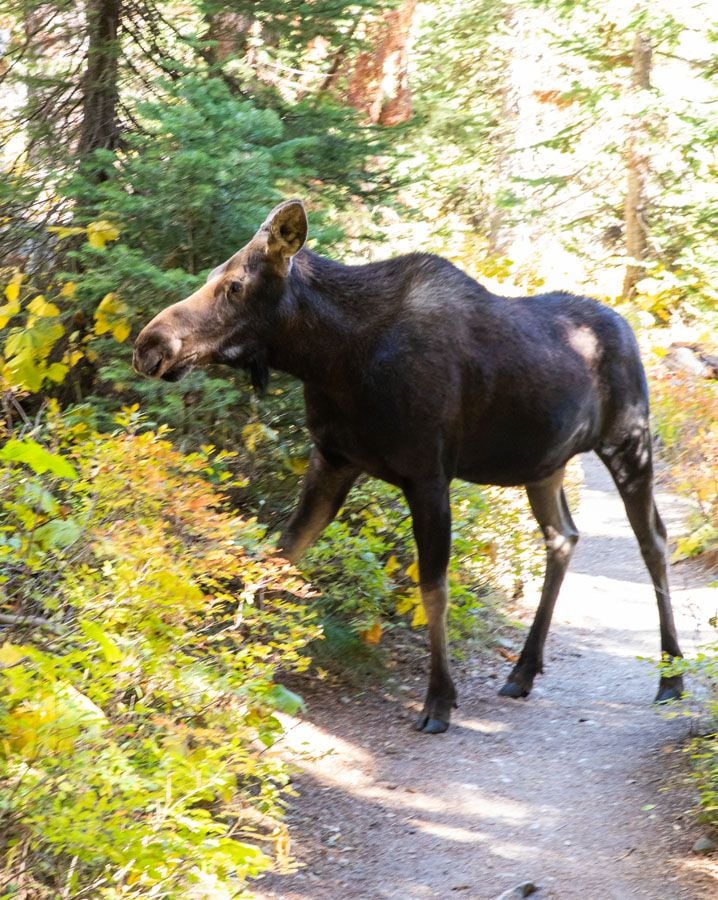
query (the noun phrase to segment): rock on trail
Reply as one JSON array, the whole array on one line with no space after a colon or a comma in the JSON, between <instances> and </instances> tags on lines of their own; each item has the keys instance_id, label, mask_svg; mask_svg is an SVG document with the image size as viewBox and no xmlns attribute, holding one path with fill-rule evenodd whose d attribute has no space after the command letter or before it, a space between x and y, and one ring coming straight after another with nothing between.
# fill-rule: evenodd
<instances>
[{"instance_id":1,"label":"rock on trail","mask_svg":"<svg viewBox=\"0 0 718 900\"><path fill-rule=\"evenodd\" d=\"M393 697L374 684L361 692L340 691L341 697L320 685L310 699L308 718L292 722L285 746L296 751L298 796L290 805L288 827L300 868L259 881L254 891L260 900L349 900L448 898L494 900L529 883L539 888L536 898L603 900L642 897L670 900L718 897L718 864L690 852L702 832L691 815L695 797L682 781L685 765L681 746L692 726L688 716L669 717L652 705L658 678L649 661L658 654L658 620L653 592L620 500L604 468L592 457L583 457L584 485L575 518L582 536L559 600L547 647L546 670L526 702L500 698L495 693L510 665L476 663L455 669L460 705L448 734L435 736L413 733L407 699L420 700L425 679L410 671L397 673L412 690ZM707 619L718 610L718 589L706 586L707 577L680 567L672 573L674 606L684 653L708 638ZM658 504L671 534L686 515L686 502L659 491Z\"/></svg>"}]
</instances>

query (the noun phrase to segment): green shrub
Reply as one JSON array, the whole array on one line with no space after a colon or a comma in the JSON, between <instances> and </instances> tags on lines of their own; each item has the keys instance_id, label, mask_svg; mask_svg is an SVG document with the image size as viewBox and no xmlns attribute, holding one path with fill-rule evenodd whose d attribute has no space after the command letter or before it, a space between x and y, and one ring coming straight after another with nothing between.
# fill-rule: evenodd
<instances>
[{"instance_id":1,"label":"green shrub","mask_svg":"<svg viewBox=\"0 0 718 900\"><path fill-rule=\"evenodd\" d=\"M399 490L381 482L366 479L352 490L341 516L330 525L300 563L303 572L322 595L315 602L323 616L340 617L368 642L378 642L383 629L407 620L414 627L422 627L426 621L421 603L410 515ZM449 572L451 602L449 616L450 635L457 641L478 638L486 642L494 630L507 622L505 609L501 611L499 602L521 591L524 580L539 570L543 557L536 527L523 491L480 487L456 481L452 488L452 551Z\"/></svg>"},{"instance_id":2,"label":"green shrub","mask_svg":"<svg viewBox=\"0 0 718 900\"><path fill-rule=\"evenodd\" d=\"M296 712L302 700L276 681L278 670L304 669L303 646L319 632L304 601L308 588L289 567L267 554L257 523L228 513L213 482L231 482L226 455L207 452L183 456L171 447L161 431L134 434L138 413L131 409L120 417L121 430L113 434L94 434L81 419L71 423L54 411L42 436L11 438L0 455L0 570L4 632L0 645L0 840L4 860L0 874L7 896L58 896L61 891L101 897L230 897L241 893L246 880L287 857L286 833L281 824L282 794L289 778L282 762L267 751L283 733L275 711Z\"/></svg>"},{"instance_id":3,"label":"green shrub","mask_svg":"<svg viewBox=\"0 0 718 900\"><path fill-rule=\"evenodd\" d=\"M663 457L667 461L672 484L693 501L694 512L689 521L688 531L677 540L674 558L682 558L705 554L707 559L718 550L718 383L672 373L663 367L652 374L652 406L654 422L660 439ZM702 702L712 729L718 725L718 625L714 616L709 623L714 632L713 638L692 658L665 665L663 674L686 674L690 683L704 683L709 690ZM688 747L693 763L692 774L698 788L703 818L712 825L718 827L718 733L693 739Z\"/></svg>"},{"instance_id":4,"label":"green shrub","mask_svg":"<svg viewBox=\"0 0 718 900\"><path fill-rule=\"evenodd\" d=\"M672 481L676 488L694 501L694 514L690 531L678 541L675 557L679 558L698 554L718 546L718 383L689 376L682 376L665 371L654 373L652 380L652 409L655 426L661 442L663 456L669 464Z\"/></svg>"}]
</instances>

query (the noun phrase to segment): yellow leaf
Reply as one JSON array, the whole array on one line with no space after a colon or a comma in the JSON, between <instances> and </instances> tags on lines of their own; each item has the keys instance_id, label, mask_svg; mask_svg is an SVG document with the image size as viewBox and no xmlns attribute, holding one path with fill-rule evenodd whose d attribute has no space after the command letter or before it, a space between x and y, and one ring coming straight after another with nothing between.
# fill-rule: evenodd
<instances>
[{"instance_id":1,"label":"yellow leaf","mask_svg":"<svg viewBox=\"0 0 718 900\"><path fill-rule=\"evenodd\" d=\"M6 287L4 293L6 298L10 304L14 304L19 299L20 286L24 277L23 273L17 272L12 278L10 282Z\"/></svg>"},{"instance_id":2,"label":"yellow leaf","mask_svg":"<svg viewBox=\"0 0 718 900\"><path fill-rule=\"evenodd\" d=\"M3 306L0 306L0 328L4 327L10 319L20 311L20 301L14 300Z\"/></svg>"},{"instance_id":3,"label":"yellow leaf","mask_svg":"<svg viewBox=\"0 0 718 900\"><path fill-rule=\"evenodd\" d=\"M76 283L72 281L67 281L64 285L61 291L61 296L68 298L74 297L76 293Z\"/></svg>"},{"instance_id":4,"label":"yellow leaf","mask_svg":"<svg viewBox=\"0 0 718 900\"><path fill-rule=\"evenodd\" d=\"M77 350L66 352L63 357L63 363L70 367L72 367L77 364L78 361L84 357L84 352Z\"/></svg>"},{"instance_id":5,"label":"yellow leaf","mask_svg":"<svg viewBox=\"0 0 718 900\"><path fill-rule=\"evenodd\" d=\"M116 313L118 310L118 298L116 293L110 292L103 297L98 306L96 311L101 311L107 313Z\"/></svg>"},{"instance_id":6,"label":"yellow leaf","mask_svg":"<svg viewBox=\"0 0 718 900\"><path fill-rule=\"evenodd\" d=\"M411 579L415 584L418 584L420 579L419 572L418 561L415 560L406 570L406 573Z\"/></svg>"},{"instance_id":7,"label":"yellow leaf","mask_svg":"<svg viewBox=\"0 0 718 900\"><path fill-rule=\"evenodd\" d=\"M391 555L387 561L384 566L384 572L390 577L396 570L400 568L400 565L395 555Z\"/></svg>"},{"instance_id":8,"label":"yellow leaf","mask_svg":"<svg viewBox=\"0 0 718 900\"><path fill-rule=\"evenodd\" d=\"M45 694L22 702L15 710L7 730L7 737L13 751L28 759L38 753L53 754L71 751L77 739L90 737L97 734L106 724L107 720L102 710L70 684L57 683Z\"/></svg>"},{"instance_id":9,"label":"yellow leaf","mask_svg":"<svg viewBox=\"0 0 718 900\"><path fill-rule=\"evenodd\" d=\"M104 316L95 314L95 320L94 333L99 336L108 332L111 328L111 326L107 319ZM88 356L89 359L89 353Z\"/></svg>"},{"instance_id":10,"label":"yellow leaf","mask_svg":"<svg viewBox=\"0 0 718 900\"><path fill-rule=\"evenodd\" d=\"M260 423L251 423L242 428L242 438L247 449L250 453L254 452L257 443L261 435L262 427Z\"/></svg>"},{"instance_id":11,"label":"yellow leaf","mask_svg":"<svg viewBox=\"0 0 718 900\"><path fill-rule=\"evenodd\" d=\"M85 233L86 231L85 227L73 226L49 226L47 230L57 235L58 241L72 236Z\"/></svg>"},{"instance_id":12,"label":"yellow leaf","mask_svg":"<svg viewBox=\"0 0 718 900\"><path fill-rule=\"evenodd\" d=\"M375 645L380 643L382 635L382 627L381 622L377 620L367 629L359 633L364 644Z\"/></svg>"},{"instance_id":13,"label":"yellow leaf","mask_svg":"<svg viewBox=\"0 0 718 900\"><path fill-rule=\"evenodd\" d=\"M130 333L131 329L128 323L123 321L115 325L112 329L112 334L118 342L124 342Z\"/></svg>"},{"instance_id":14,"label":"yellow leaf","mask_svg":"<svg viewBox=\"0 0 718 900\"><path fill-rule=\"evenodd\" d=\"M281 826L275 837L275 854L277 865L281 868L289 864L291 859L290 848L290 837L286 826Z\"/></svg>"},{"instance_id":15,"label":"yellow leaf","mask_svg":"<svg viewBox=\"0 0 718 900\"><path fill-rule=\"evenodd\" d=\"M56 383L61 383L69 370L68 366L61 363L55 362L48 367L45 376Z\"/></svg>"},{"instance_id":16,"label":"yellow leaf","mask_svg":"<svg viewBox=\"0 0 718 900\"><path fill-rule=\"evenodd\" d=\"M26 647L6 642L0 646L0 665L6 666L10 666L14 665L26 657Z\"/></svg>"},{"instance_id":17,"label":"yellow leaf","mask_svg":"<svg viewBox=\"0 0 718 900\"><path fill-rule=\"evenodd\" d=\"M110 332L120 342L124 341L130 333L131 327L126 317L128 312L127 306L114 292L110 292L102 299L94 313L95 324L93 333L100 335Z\"/></svg>"},{"instance_id":18,"label":"yellow leaf","mask_svg":"<svg viewBox=\"0 0 718 900\"><path fill-rule=\"evenodd\" d=\"M101 220L88 224L87 231L88 241L92 247L99 249L103 249L108 242L116 240L119 236L119 229L110 222L106 220Z\"/></svg>"},{"instance_id":19,"label":"yellow leaf","mask_svg":"<svg viewBox=\"0 0 718 900\"><path fill-rule=\"evenodd\" d=\"M28 310L38 317L54 317L60 314L59 308L54 304L45 300L44 295L37 295L28 305Z\"/></svg>"},{"instance_id":20,"label":"yellow leaf","mask_svg":"<svg viewBox=\"0 0 718 900\"><path fill-rule=\"evenodd\" d=\"M423 604L420 603L415 607L411 623L412 627L416 628L427 624L427 619Z\"/></svg>"},{"instance_id":21,"label":"yellow leaf","mask_svg":"<svg viewBox=\"0 0 718 900\"><path fill-rule=\"evenodd\" d=\"M308 467L308 457L286 457L284 460L286 467L293 473L297 475L301 475L305 473Z\"/></svg>"},{"instance_id":22,"label":"yellow leaf","mask_svg":"<svg viewBox=\"0 0 718 900\"><path fill-rule=\"evenodd\" d=\"M420 594L417 588L413 588L407 593L401 596L398 600L396 606L396 612L400 615L404 615L413 609L420 601Z\"/></svg>"}]
</instances>

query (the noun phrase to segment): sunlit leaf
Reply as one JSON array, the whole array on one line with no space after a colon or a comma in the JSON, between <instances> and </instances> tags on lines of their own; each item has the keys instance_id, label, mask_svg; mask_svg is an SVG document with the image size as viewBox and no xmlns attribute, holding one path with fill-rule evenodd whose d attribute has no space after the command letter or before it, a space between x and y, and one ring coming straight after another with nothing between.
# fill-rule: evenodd
<instances>
[{"instance_id":1,"label":"sunlit leaf","mask_svg":"<svg viewBox=\"0 0 718 900\"><path fill-rule=\"evenodd\" d=\"M15 303L19 300L20 287L25 276L23 273L17 272L13 276L11 280L5 288L4 295L11 305Z\"/></svg>"},{"instance_id":2,"label":"sunlit leaf","mask_svg":"<svg viewBox=\"0 0 718 900\"><path fill-rule=\"evenodd\" d=\"M427 618L423 603L418 603L415 607L411 623L412 627L416 628L427 624Z\"/></svg>"},{"instance_id":3,"label":"sunlit leaf","mask_svg":"<svg viewBox=\"0 0 718 900\"><path fill-rule=\"evenodd\" d=\"M364 644L373 645L379 644L381 640L383 631L381 622L377 620L367 629L359 633Z\"/></svg>"},{"instance_id":4,"label":"sunlit leaf","mask_svg":"<svg viewBox=\"0 0 718 900\"><path fill-rule=\"evenodd\" d=\"M86 233L86 228L79 226L48 226L48 231L55 234L59 240L62 240L72 236Z\"/></svg>"},{"instance_id":5,"label":"sunlit leaf","mask_svg":"<svg viewBox=\"0 0 718 900\"><path fill-rule=\"evenodd\" d=\"M44 296L38 294L28 305L28 310L36 316L48 318L58 316L60 312L59 308L54 304L45 300Z\"/></svg>"},{"instance_id":6,"label":"sunlit leaf","mask_svg":"<svg viewBox=\"0 0 718 900\"><path fill-rule=\"evenodd\" d=\"M4 328L8 321L20 311L20 302L16 299L0 307L0 328Z\"/></svg>"},{"instance_id":7,"label":"sunlit leaf","mask_svg":"<svg viewBox=\"0 0 718 900\"><path fill-rule=\"evenodd\" d=\"M68 366L62 363L56 362L48 366L46 373L47 378L56 383L62 383L66 375L69 370Z\"/></svg>"},{"instance_id":8,"label":"sunlit leaf","mask_svg":"<svg viewBox=\"0 0 718 900\"><path fill-rule=\"evenodd\" d=\"M83 620L78 623L85 635L93 640L100 646L107 661L111 663L119 662L122 658L122 653L117 645L107 634L99 624L85 620Z\"/></svg>"},{"instance_id":9,"label":"sunlit leaf","mask_svg":"<svg viewBox=\"0 0 718 900\"><path fill-rule=\"evenodd\" d=\"M414 583L418 584L420 579L418 561L415 560L406 570L406 573Z\"/></svg>"},{"instance_id":10,"label":"sunlit leaf","mask_svg":"<svg viewBox=\"0 0 718 900\"><path fill-rule=\"evenodd\" d=\"M90 223L87 227L87 231L88 241L91 246L97 249L103 249L108 242L116 240L119 236L120 232L118 228L110 222L105 219Z\"/></svg>"},{"instance_id":11,"label":"sunlit leaf","mask_svg":"<svg viewBox=\"0 0 718 900\"><path fill-rule=\"evenodd\" d=\"M71 464L60 455L49 451L32 439L26 438L22 440L12 439L8 440L0 450L0 459L11 462L20 462L26 464L38 475L48 471L57 476L68 479L73 479L77 477L77 473Z\"/></svg>"}]
</instances>

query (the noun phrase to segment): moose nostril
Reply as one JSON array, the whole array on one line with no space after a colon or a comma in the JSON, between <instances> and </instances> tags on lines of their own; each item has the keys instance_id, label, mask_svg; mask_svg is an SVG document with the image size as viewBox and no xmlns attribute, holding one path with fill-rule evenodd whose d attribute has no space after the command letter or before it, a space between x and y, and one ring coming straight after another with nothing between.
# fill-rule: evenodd
<instances>
[{"instance_id":1,"label":"moose nostril","mask_svg":"<svg viewBox=\"0 0 718 900\"><path fill-rule=\"evenodd\" d=\"M141 374L152 377L158 374L164 359L161 349L156 347L144 352L139 350L135 350L133 362L134 368Z\"/></svg>"},{"instance_id":2,"label":"moose nostril","mask_svg":"<svg viewBox=\"0 0 718 900\"><path fill-rule=\"evenodd\" d=\"M146 374L150 376L154 376L159 370L163 360L161 353L154 364L150 364L146 369Z\"/></svg>"}]
</instances>

